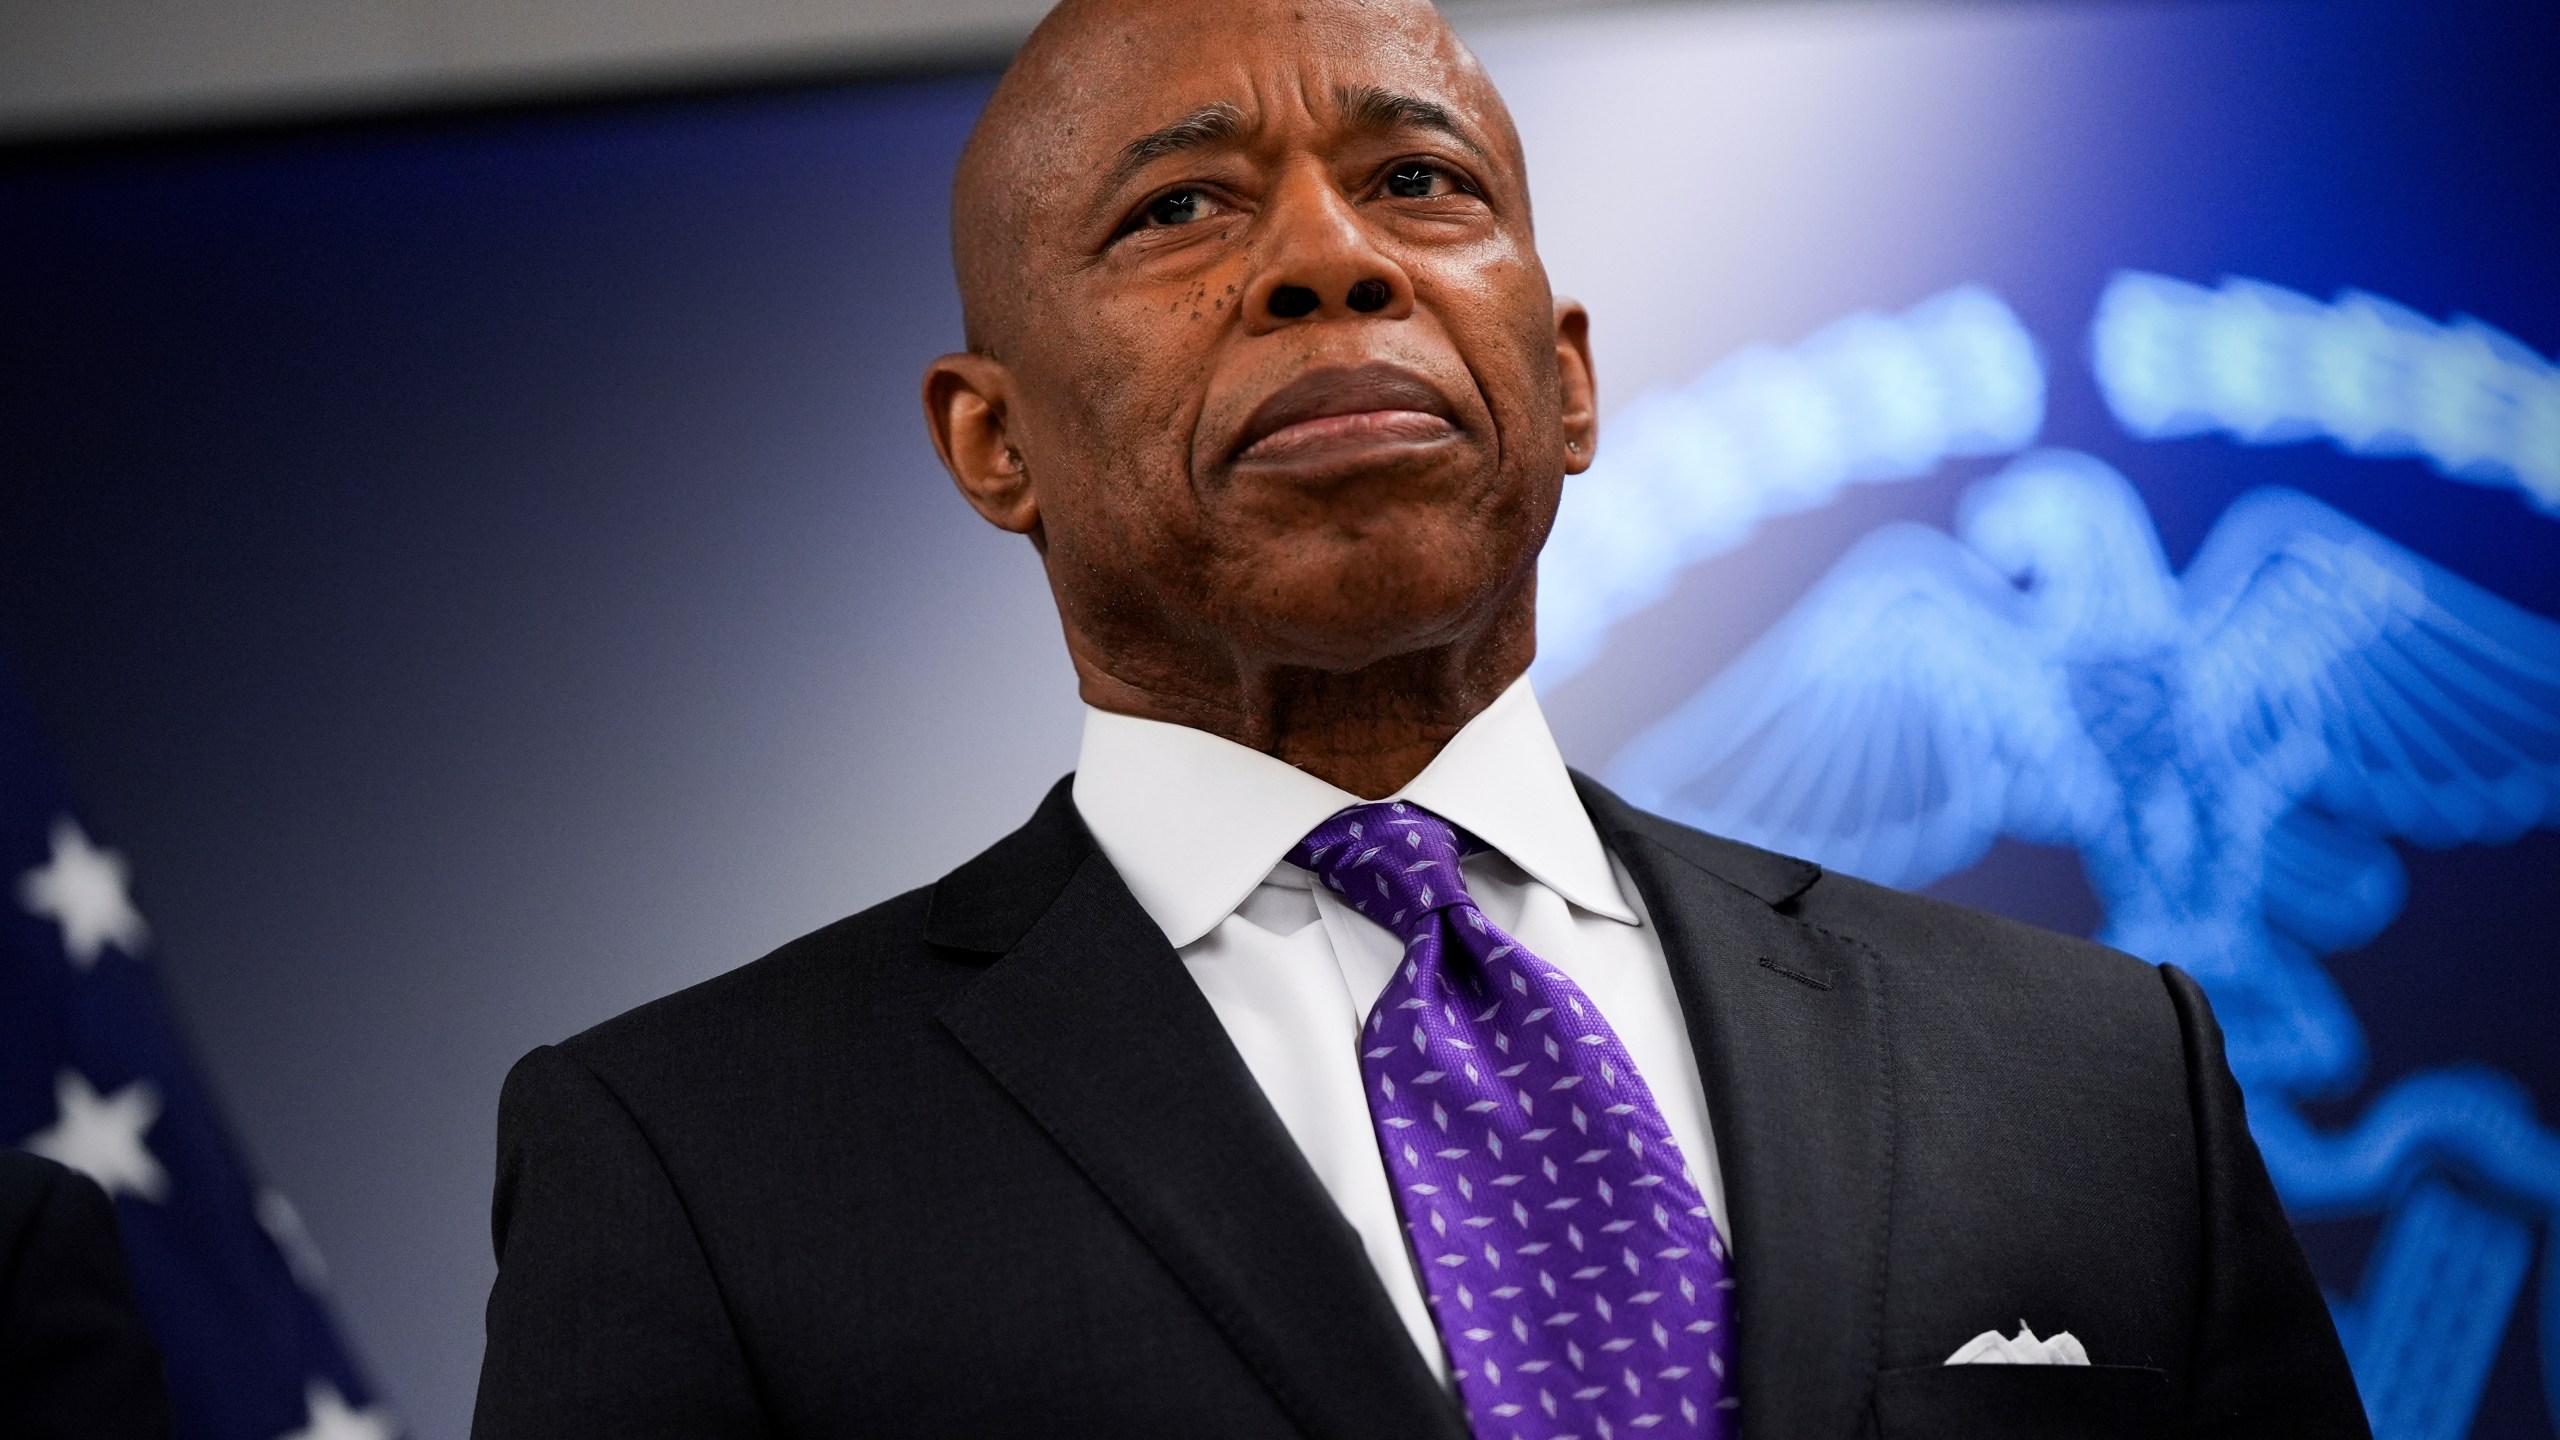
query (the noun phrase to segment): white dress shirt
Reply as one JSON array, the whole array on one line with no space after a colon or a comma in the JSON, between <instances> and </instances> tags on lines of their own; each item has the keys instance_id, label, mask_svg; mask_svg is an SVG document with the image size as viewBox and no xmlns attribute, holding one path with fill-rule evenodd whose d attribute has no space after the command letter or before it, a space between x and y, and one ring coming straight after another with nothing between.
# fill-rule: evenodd
<instances>
[{"instance_id":1,"label":"white dress shirt","mask_svg":"<svg viewBox=\"0 0 2560 1440\"><path fill-rule=\"evenodd\" d=\"M1358 1032L1402 955L1400 942L1282 858L1315 825L1361 798L1267 755L1196 729L1088 708L1072 798L1100 847L1175 949L1318 1178L1355 1229L1417 1347L1445 1384L1449 1373L1382 1161L1359 1067ZM1600 1008L1648 1084L1720 1232L1733 1243L1701 1079L1659 941L1631 881L1599 841L1525 677L1461 729L1419 776L1392 797L1420 805L1475 834L1491 849L1464 862L1468 890L1487 917L1575 982Z\"/></svg>"}]
</instances>

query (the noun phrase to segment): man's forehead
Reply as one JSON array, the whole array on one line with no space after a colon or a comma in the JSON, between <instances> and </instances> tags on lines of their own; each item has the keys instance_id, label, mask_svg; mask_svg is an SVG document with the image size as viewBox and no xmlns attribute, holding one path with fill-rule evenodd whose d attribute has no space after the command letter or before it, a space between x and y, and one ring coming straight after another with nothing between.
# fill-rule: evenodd
<instances>
[{"instance_id":1,"label":"man's forehead","mask_svg":"<svg viewBox=\"0 0 2560 1440\"><path fill-rule=\"evenodd\" d=\"M1454 130L1477 143L1502 121L1479 112L1499 105L1470 56L1426 3L1343 3L1339 0L1208 0L1204 3L1146 3L1142 0L1104 0L1060 9L1030 49L1026 89L1042 92L1054 153L1071 152L1078 167L1114 163L1125 157L1247 138L1308 118L1369 129L1411 124Z\"/></svg>"},{"instance_id":2,"label":"man's forehead","mask_svg":"<svg viewBox=\"0 0 2560 1440\"><path fill-rule=\"evenodd\" d=\"M1259 48L1317 58L1399 54L1416 59L1463 52L1443 18L1426 0L1067 0L1052 11L1026 43L1020 59L1078 70L1121 62L1133 67L1171 70L1186 64L1209 64Z\"/></svg>"},{"instance_id":3,"label":"man's forehead","mask_svg":"<svg viewBox=\"0 0 2560 1440\"><path fill-rule=\"evenodd\" d=\"M1033 33L998 87L965 152L954 193L954 252L973 335L984 336L997 313L992 305L1029 249L1074 248L1066 233L1137 168L1173 151L1241 142L1312 120L1322 127L1441 129L1500 171L1519 172L1521 154L1506 109L1473 57L1426 0L1065 0Z\"/></svg>"}]
</instances>

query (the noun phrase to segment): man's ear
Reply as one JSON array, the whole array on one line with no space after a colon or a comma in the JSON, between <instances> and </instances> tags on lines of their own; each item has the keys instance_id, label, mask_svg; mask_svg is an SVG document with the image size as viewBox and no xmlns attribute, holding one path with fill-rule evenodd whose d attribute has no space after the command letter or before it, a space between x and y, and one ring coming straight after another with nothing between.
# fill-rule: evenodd
<instances>
[{"instance_id":1,"label":"man's ear","mask_svg":"<svg viewBox=\"0 0 2560 1440\"><path fill-rule=\"evenodd\" d=\"M968 502L990 523L1013 533L1032 534L1040 518L1028 468L1008 428L1012 381L1008 368L991 356L955 352L930 362L923 377L922 400L936 452Z\"/></svg>"},{"instance_id":2,"label":"man's ear","mask_svg":"<svg viewBox=\"0 0 2560 1440\"><path fill-rule=\"evenodd\" d=\"M1591 360L1588 313L1579 302L1559 297L1555 302L1556 341L1560 395L1560 427L1565 445L1564 472L1578 475L1590 465L1597 442L1596 383Z\"/></svg>"}]
</instances>

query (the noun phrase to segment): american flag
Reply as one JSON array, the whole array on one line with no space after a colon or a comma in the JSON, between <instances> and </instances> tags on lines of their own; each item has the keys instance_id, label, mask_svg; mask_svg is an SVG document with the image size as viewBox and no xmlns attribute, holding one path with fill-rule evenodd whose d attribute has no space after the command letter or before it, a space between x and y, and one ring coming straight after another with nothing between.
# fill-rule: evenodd
<instances>
[{"instance_id":1,"label":"american flag","mask_svg":"<svg viewBox=\"0 0 2560 1440\"><path fill-rule=\"evenodd\" d=\"M375 1398L320 1295L321 1264L289 1201L260 1185L232 1143L146 964L152 933L134 902L129 865L85 827L15 690L0 676L0 1140L64 1163L96 1180L115 1202L139 1304L161 1347L180 1440L390 1440L398 1428Z\"/></svg>"}]
</instances>

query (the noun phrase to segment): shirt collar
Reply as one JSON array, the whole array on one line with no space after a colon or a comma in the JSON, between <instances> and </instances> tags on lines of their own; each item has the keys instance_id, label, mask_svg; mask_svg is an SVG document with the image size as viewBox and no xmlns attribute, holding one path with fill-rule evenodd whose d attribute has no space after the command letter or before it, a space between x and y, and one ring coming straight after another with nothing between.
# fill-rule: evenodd
<instances>
[{"instance_id":1,"label":"shirt collar","mask_svg":"<svg viewBox=\"0 0 2560 1440\"><path fill-rule=\"evenodd\" d=\"M1268 755L1194 728L1088 708L1072 795L1081 816L1140 904L1178 949L1199 939L1235 910L1310 829L1360 798ZM1412 801L1461 826L1577 907L1626 923L1636 923L1525 676L1459 730L1422 773L1390 798Z\"/></svg>"}]
</instances>

